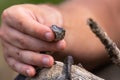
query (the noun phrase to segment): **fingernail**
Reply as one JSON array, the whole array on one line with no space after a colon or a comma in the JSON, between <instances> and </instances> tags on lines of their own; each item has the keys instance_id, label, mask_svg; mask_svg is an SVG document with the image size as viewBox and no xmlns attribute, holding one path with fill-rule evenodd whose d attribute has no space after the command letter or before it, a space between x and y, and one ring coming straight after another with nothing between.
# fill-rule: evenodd
<instances>
[{"instance_id":1,"label":"fingernail","mask_svg":"<svg viewBox=\"0 0 120 80\"><path fill-rule=\"evenodd\" d=\"M52 41L52 33L48 32L45 34L45 38L49 41Z\"/></svg>"},{"instance_id":2,"label":"fingernail","mask_svg":"<svg viewBox=\"0 0 120 80\"><path fill-rule=\"evenodd\" d=\"M42 61L44 66L47 67L49 66L49 63L50 61L48 57L43 57Z\"/></svg>"},{"instance_id":3,"label":"fingernail","mask_svg":"<svg viewBox=\"0 0 120 80\"><path fill-rule=\"evenodd\" d=\"M30 70L29 69L27 70L26 71L27 76L30 76Z\"/></svg>"},{"instance_id":4,"label":"fingernail","mask_svg":"<svg viewBox=\"0 0 120 80\"><path fill-rule=\"evenodd\" d=\"M65 47L65 42L63 41L59 41L57 44L57 48L61 50L63 50Z\"/></svg>"}]
</instances>

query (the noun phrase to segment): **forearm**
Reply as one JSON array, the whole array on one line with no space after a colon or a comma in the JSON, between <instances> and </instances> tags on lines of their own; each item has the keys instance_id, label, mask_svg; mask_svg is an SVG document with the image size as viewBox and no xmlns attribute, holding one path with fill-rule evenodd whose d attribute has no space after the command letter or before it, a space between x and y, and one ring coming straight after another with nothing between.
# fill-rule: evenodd
<instances>
[{"instance_id":1,"label":"forearm","mask_svg":"<svg viewBox=\"0 0 120 80\"><path fill-rule=\"evenodd\" d=\"M65 51L66 55L68 53L75 56L75 57L88 66L92 67L94 66L95 68L96 64L102 64L102 63L107 61L108 60L108 56L103 46L99 40L95 37L87 25L87 23L86 22L88 18L92 18L96 21L97 21L113 40L117 42L117 40L119 29L117 29L119 25L118 25L116 17L115 17L117 13L114 10L115 7L110 3L108 1L94 0L72 0L74 1L69 1L65 3L61 4L59 8L63 15L64 23L64 28L67 30L65 39L67 43L67 47ZM111 8L112 6L112 10ZM115 27L116 25L116 29ZM105 61L102 61L103 60Z\"/></svg>"}]
</instances>

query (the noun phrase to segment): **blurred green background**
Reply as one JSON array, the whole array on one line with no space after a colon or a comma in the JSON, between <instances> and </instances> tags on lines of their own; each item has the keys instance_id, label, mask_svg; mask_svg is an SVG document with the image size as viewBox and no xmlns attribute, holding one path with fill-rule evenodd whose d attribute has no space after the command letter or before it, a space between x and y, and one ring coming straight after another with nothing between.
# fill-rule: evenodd
<instances>
[{"instance_id":1,"label":"blurred green background","mask_svg":"<svg viewBox=\"0 0 120 80\"><path fill-rule=\"evenodd\" d=\"M0 16L2 12L2 11L10 6L17 4L31 3L33 4L46 3L58 4L64 0L0 0ZM0 80L14 80L14 78L16 75L16 73L8 67L8 66L4 60L2 52L1 43L0 46Z\"/></svg>"}]
</instances>

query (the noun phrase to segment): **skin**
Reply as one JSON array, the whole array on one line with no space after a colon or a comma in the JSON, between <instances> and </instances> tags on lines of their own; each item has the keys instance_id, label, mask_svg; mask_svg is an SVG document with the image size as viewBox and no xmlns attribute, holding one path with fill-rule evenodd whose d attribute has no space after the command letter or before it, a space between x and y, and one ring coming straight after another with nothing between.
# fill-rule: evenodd
<instances>
[{"instance_id":1,"label":"skin","mask_svg":"<svg viewBox=\"0 0 120 80\"><path fill-rule=\"evenodd\" d=\"M31 77L35 75L35 70L33 66L31 65L42 67L49 67L53 65L55 59L56 60L63 60L65 56L70 55L74 57L76 64L78 63L82 63L84 67L85 67L90 70L105 63L109 60L108 56L103 46L100 42L89 29L88 25L86 25L86 20L90 17L97 21L108 34L118 45L119 46L120 44L119 39L120 41L119 34L120 29L119 26L120 26L119 21L119 14L118 12L120 8L119 4L120 2L119 0L110 0L112 1L106 0L105 1L99 0L68 0L61 4L56 6L54 5L43 4L39 5L27 4L15 5L4 10L2 14L2 20L1 24L0 33L1 40L3 47L3 53L6 61L11 68L16 71L24 75L29 76ZM66 31L66 35L64 39L60 41L56 42L53 42L54 38L54 34L53 33L49 27L54 24L58 26L62 26L64 27ZM40 51L52 51L55 53L51 55L40 53Z\"/></svg>"}]
</instances>

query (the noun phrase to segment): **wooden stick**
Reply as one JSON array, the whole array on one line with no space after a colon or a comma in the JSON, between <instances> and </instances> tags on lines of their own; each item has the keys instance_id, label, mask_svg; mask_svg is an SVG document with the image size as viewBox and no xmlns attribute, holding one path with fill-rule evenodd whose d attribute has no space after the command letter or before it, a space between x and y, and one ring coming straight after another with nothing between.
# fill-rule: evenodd
<instances>
[{"instance_id":1,"label":"wooden stick","mask_svg":"<svg viewBox=\"0 0 120 80\"><path fill-rule=\"evenodd\" d=\"M91 29L94 34L98 37L105 47L105 48L107 51L109 55L109 56L113 63L114 63L120 67L120 51L115 43L116 42L111 41L113 40L111 39L110 38L107 34L107 33L103 31L101 27L94 21L90 18L90 20L89 18L87 22Z\"/></svg>"},{"instance_id":2,"label":"wooden stick","mask_svg":"<svg viewBox=\"0 0 120 80\"><path fill-rule=\"evenodd\" d=\"M51 68L45 68L40 71L37 75L38 76L36 76L32 78L28 78L25 80L66 80L66 76L65 78L66 74L66 70L65 67L66 67L64 63L56 61L56 65L55 63ZM105 80L101 78L97 76L96 76L93 74L89 72L83 68L80 67L75 65L72 65L71 68L71 76L72 80Z\"/></svg>"}]
</instances>

